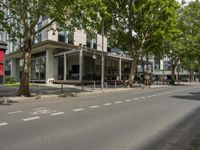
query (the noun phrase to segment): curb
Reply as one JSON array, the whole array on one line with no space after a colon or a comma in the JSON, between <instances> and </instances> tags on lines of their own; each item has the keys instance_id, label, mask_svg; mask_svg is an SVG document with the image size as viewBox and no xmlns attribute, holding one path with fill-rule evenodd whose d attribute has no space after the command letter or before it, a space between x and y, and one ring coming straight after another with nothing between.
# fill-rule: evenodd
<instances>
[{"instance_id":1,"label":"curb","mask_svg":"<svg viewBox=\"0 0 200 150\"><path fill-rule=\"evenodd\" d=\"M164 88L168 86L169 86L169 85L147 86L141 86L140 84L140 87L130 88L119 88L107 89L102 91L100 90L96 91L90 90L86 90L79 93L77 92L64 93L60 93L56 95L34 95L31 97L2 97L0 100L0 104L3 104L4 101L6 103L4 104L17 103L24 102L33 100L34 101L41 100L47 98L56 98L73 97L77 97L82 95L99 94L111 92L125 91L130 90L135 90L142 89L140 90L151 88L151 89L158 88ZM2 101L3 99L3 102Z\"/></svg>"}]
</instances>

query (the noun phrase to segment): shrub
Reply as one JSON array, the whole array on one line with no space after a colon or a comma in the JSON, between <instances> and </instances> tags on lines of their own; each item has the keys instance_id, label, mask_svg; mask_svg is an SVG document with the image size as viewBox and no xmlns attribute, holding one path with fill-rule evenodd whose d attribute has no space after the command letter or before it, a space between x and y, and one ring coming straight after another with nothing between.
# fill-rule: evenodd
<instances>
[{"instance_id":1,"label":"shrub","mask_svg":"<svg viewBox=\"0 0 200 150\"><path fill-rule=\"evenodd\" d=\"M13 76L5 76L5 80L6 84L9 84L16 83L15 77Z\"/></svg>"}]
</instances>

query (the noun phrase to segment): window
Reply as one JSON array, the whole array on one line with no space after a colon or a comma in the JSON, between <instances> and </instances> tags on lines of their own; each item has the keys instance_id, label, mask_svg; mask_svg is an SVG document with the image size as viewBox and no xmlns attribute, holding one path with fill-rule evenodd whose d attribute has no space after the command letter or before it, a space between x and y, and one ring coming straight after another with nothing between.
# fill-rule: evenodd
<instances>
[{"instance_id":1,"label":"window","mask_svg":"<svg viewBox=\"0 0 200 150\"><path fill-rule=\"evenodd\" d=\"M42 21L46 20L47 18L48 20L48 16L44 15L46 16L42 16Z\"/></svg>"},{"instance_id":2,"label":"window","mask_svg":"<svg viewBox=\"0 0 200 150\"><path fill-rule=\"evenodd\" d=\"M74 40L74 35L72 31L70 31L62 30L58 32L58 41L61 42L73 44Z\"/></svg>"},{"instance_id":3,"label":"window","mask_svg":"<svg viewBox=\"0 0 200 150\"><path fill-rule=\"evenodd\" d=\"M64 31L59 31L58 36L58 41L61 42L66 42L66 32Z\"/></svg>"},{"instance_id":4,"label":"window","mask_svg":"<svg viewBox=\"0 0 200 150\"><path fill-rule=\"evenodd\" d=\"M42 33L40 33L42 32L38 33L37 37L37 41L40 42L42 41ZM38 28L37 26L38 30L42 28L42 22L41 22L39 23L38 24Z\"/></svg>"},{"instance_id":5,"label":"window","mask_svg":"<svg viewBox=\"0 0 200 150\"><path fill-rule=\"evenodd\" d=\"M95 34L91 35L87 35L87 47L93 49L97 49L97 35Z\"/></svg>"},{"instance_id":6,"label":"window","mask_svg":"<svg viewBox=\"0 0 200 150\"><path fill-rule=\"evenodd\" d=\"M0 41L3 41L3 33L4 32L0 31Z\"/></svg>"},{"instance_id":7,"label":"window","mask_svg":"<svg viewBox=\"0 0 200 150\"><path fill-rule=\"evenodd\" d=\"M167 70L171 70L171 62L169 61L164 61L164 69Z\"/></svg>"},{"instance_id":8,"label":"window","mask_svg":"<svg viewBox=\"0 0 200 150\"><path fill-rule=\"evenodd\" d=\"M160 59L155 59L155 67L154 65L155 69L156 70L160 70Z\"/></svg>"},{"instance_id":9,"label":"window","mask_svg":"<svg viewBox=\"0 0 200 150\"><path fill-rule=\"evenodd\" d=\"M46 58L44 57L40 58L37 58L31 61L31 79L34 80L45 80L46 76Z\"/></svg>"}]
</instances>

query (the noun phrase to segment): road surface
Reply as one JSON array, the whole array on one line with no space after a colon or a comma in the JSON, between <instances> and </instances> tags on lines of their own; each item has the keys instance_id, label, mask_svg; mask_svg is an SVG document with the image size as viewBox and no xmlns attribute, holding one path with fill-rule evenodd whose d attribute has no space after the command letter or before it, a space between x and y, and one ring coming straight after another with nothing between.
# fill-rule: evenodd
<instances>
[{"instance_id":1,"label":"road surface","mask_svg":"<svg viewBox=\"0 0 200 150\"><path fill-rule=\"evenodd\" d=\"M28 102L13 104L10 106L0 106L0 150L176 150L193 149L200 140L200 84L189 86L178 86L153 89L128 89L130 90L98 94L85 95L78 97L68 97L64 98L41 100L33 102Z\"/></svg>"}]
</instances>

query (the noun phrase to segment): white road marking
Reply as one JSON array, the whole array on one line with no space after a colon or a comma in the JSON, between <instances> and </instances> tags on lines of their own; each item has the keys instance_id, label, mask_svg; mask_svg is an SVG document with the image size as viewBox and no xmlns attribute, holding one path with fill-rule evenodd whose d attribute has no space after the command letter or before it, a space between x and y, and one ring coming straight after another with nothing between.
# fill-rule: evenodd
<instances>
[{"instance_id":1,"label":"white road marking","mask_svg":"<svg viewBox=\"0 0 200 150\"><path fill-rule=\"evenodd\" d=\"M153 97L150 95L148 96L146 97L148 98Z\"/></svg>"},{"instance_id":2,"label":"white road marking","mask_svg":"<svg viewBox=\"0 0 200 150\"><path fill-rule=\"evenodd\" d=\"M18 111L8 112L8 114L15 114L23 112L24 111L19 110L21 111Z\"/></svg>"},{"instance_id":3,"label":"white road marking","mask_svg":"<svg viewBox=\"0 0 200 150\"><path fill-rule=\"evenodd\" d=\"M158 95L152 95L154 97Z\"/></svg>"},{"instance_id":4,"label":"white road marking","mask_svg":"<svg viewBox=\"0 0 200 150\"><path fill-rule=\"evenodd\" d=\"M0 126L5 126L9 124L6 122L2 122L4 123L0 123Z\"/></svg>"},{"instance_id":5,"label":"white road marking","mask_svg":"<svg viewBox=\"0 0 200 150\"><path fill-rule=\"evenodd\" d=\"M103 105L108 106L112 105L112 103L106 103Z\"/></svg>"},{"instance_id":6,"label":"white road marking","mask_svg":"<svg viewBox=\"0 0 200 150\"><path fill-rule=\"evenodd\" d=\"M96 108L101 107L99 105L96 105L88 107L90 108L93 109L91 108Z\"/></svg>"},{"instance_id":7,"label":"white road marking","mask_svg":"<svg viewBox=\"0 0 200 150\"><path fill-rule=\"evenodd\" d=\"M40 107L32 109L33 110L37 110L46 109L46 107Z\"/></svg>"},{"instance_id":8,"label":"white road marking","mask_svg":"<svg viewBox=\"0 0 200 150\"><path fill-rule=\"evenodd\" d=\"M133 100L138 100L140 98L133 98Z\"/></svg>"},{"instance_id":9,"label":"white road marking","mask_svg":"<svg viewBox=\"0 0 200 150\"><path fill-rule=\"evenodd\" d=\"M127 99L123 101L129 102L132 101L131 99Z\"/></svg>"},{"instance_id":10,"label":"white road marking","mask_svg":"<svg viewBox=\"0 0 200 150\"><path fill-rule=\"evenodd\" d=\"M117 101L115 102L114 103L118 104L123 102L121 101Z\"/></svg>"},{"instance_id":11,"label":"white road marking","mask_svg":"<svg viewBox=\"0 0 200 150\"><path fill-rule=\"evenodd\" d=\"M29 121L39 119L41 118L38 116L34 116L36 117L25 118L21 120L25 121Z\"/></svg>"},{"instance_id":12,"label":"white road marking","mask_svg":"<svg viewBox=\"0 0 200 150\"><path fill-rule=\"evenodd\" d=\"M47 108L43 109L34 110L34 112L30 112L31 115L46 114L53 113L57 112L55 111L57 110L46 109Z\"/></svg>"},{"instance_id":13,"label":"white road marking","mask_svg":"<svg viewBox=\"0 0 200 150\"><path fill-rule=\"evenodd\" d=\"M79 108L77 109L73 109L74 112L82 111L86 109L83 108Z\"/></svg>"},{"instance_id":14,"label":"white road marking","mask_svg":"<svg viewBox=\"0 0 200 150\"><path fill-rule=\"evenodd\" d=\"M113 104L112 103L105 103L104 106L108 106Z\"/></svg>"},{"instance_id":15,"label":"white road marking","mask_svg":"<svg viewBox=\"0 0 200 150\"><path fill-rule=\"evenodd\" d=\"M55 113L50 114L53 116L65 114L65 112L59 112Z\"/></svg>"},{"instance_id":16,"label":"white road marking","mask_svg":"<svg viewBox=\"0 0 200 150\"><path fill-rule=\"evenodd\" d=\"M147 97L140 97L140 99L145 99Z\"/></svg>"}]
</instances>

